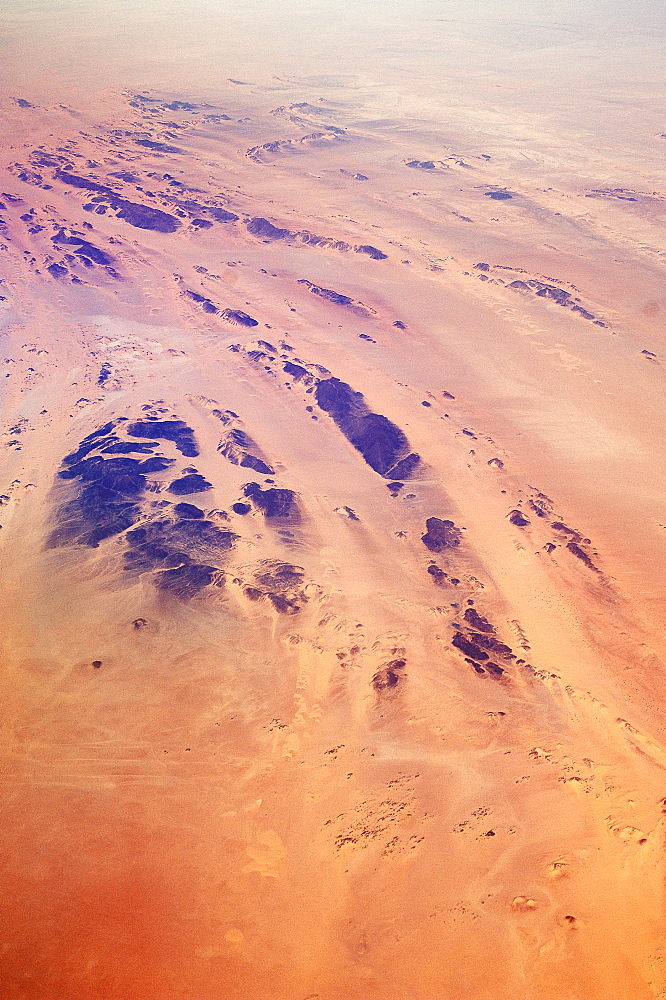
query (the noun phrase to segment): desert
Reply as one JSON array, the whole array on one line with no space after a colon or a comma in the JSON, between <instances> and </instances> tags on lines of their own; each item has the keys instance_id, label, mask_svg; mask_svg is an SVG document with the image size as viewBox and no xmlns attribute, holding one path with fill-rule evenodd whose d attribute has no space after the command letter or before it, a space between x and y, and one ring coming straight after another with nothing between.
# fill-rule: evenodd
<instances>
[{"instance_id":1,"label":"desert","mask_svg":"<svg viewBox=\"0 0 666 1000\"><path fill-rule=\"evenodd\" d=\"M16 3L5 14L0 161L0 499L2 712L0 994L10 1000L662 1000L666 997L665 830L666 804L666 544L664 100L658 54L665 30L656 4L589 9L429 3L376 6L196 2L186 17L178 4Z\"/></svg>"}]
</instances>

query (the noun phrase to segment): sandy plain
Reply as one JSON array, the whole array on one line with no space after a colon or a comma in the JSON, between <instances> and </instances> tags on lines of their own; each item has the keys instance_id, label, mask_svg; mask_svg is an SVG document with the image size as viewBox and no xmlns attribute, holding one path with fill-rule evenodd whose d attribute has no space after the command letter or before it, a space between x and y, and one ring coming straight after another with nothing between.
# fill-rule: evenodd
<instances>
[{"instance_id":1,"label":"sandy plain","mask_svg":"<svg viewBox=\"0 0 666 1000\"><path fill-rule=\"evenodd\" d=\"M354 48L302 54L303 72L251 57L236 46L222 78L191 83L187 24L173 60L156 44L138 71L140 39L128 29L92 88L95 38L77 79L49 76L55 53L43 37L26 68L17 17L2 78L2 507L2 996L15 1000L604 1000L666 997L664 932L665 698L664 224L663 149L653 83L629 78L604 102L598 95L602 69L576 81L576 114L562 103L572 79L550 60L552 87L539 90L541 49L520 55L497 71L491 31L482 68L471 79L454 30L444 79L434 41L415 68L397 46L406 19L388 17L360 75ZM423 5L411 27L414 46L436 5ZM609 54L590 30L581 52ZM626 36L628 62L642 40ZM211 41L200 66L220 54Z\"/></svg>"}]
</instances>

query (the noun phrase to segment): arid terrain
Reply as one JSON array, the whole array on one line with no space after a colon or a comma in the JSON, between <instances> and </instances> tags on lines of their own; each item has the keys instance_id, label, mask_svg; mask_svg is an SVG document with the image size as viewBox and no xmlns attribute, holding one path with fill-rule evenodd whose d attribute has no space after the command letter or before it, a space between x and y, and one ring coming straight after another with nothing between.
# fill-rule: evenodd
<instances>
[{"instance_id":1,"label":"arid terrain","mask_svg":"<svg viewBox=\"0 0 666 1000\"><path fill-rule=\"evenodd\" d=\"M647 86L630 81L603 105L579 79L579 119L560 74L532 105L540 58L532 54L510 88L489 55L468 89L455 59L446 88L424 68L409 78L398 47L383 78L378 40L362 77L350 75L354 54L331 51L319 75L274 72L267 57L253 68L242 51L218 80L183 85L184 69L140 81L121 60L92 87L92 57L68 90L48 69L58 47L33 52L34 87L16 41L2 75L0 173L0 492L2 705L0 996L7 1000L650 1000L666 997L665 831L666 827L666 340L664 119Z\"/></svg>"}]
</instances>

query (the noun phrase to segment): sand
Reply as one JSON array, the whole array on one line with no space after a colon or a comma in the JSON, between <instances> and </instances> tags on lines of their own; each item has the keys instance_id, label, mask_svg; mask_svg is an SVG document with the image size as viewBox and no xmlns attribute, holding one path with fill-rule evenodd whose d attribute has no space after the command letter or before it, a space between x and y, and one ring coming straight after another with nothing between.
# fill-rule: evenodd
<instances>
[{"instance_id":1,"label":"sand","mask_svg":"<svg viewBox=\"0 0 666 1000\"><path fill-rule=\"evenodd\" d=\"M359 68L360 35L325 56L315 17L290 6L284 17L304 29L301 59L259 32L203 82L220 51L217 35L204 42L198 70L186 86L190 39L210 11L202 3L169 61L159 34L153 49L131 30L114 29L118 58L91 72L110 30L102 13L78 76L67 70L70 48L91 29L87 20L65 37L57 74L48 10L39 29L17 13L8 18L10 55L2 76L1 312L3 387L0 464L2 698L0 993L9 1000L626 1000L666 997L664 874L666 640L664 636L666 524L663 151L655 70L635 68L648 28L628 34L623 78L597 25L578 32L577 114L565 102L573 81L564 55L548 56L552 85L539 90L542 35L573 27L523 23L524 53L511 55L512 22L474 29L485 60L469 75L467 22L452 17L444 64L437 61L437 12L423 4L414 20L389 15ZM20 42L33 31L37 46L26 66ZM364 6L352 16L369 31L374 11Z\"/></svg>"}]
</instances>

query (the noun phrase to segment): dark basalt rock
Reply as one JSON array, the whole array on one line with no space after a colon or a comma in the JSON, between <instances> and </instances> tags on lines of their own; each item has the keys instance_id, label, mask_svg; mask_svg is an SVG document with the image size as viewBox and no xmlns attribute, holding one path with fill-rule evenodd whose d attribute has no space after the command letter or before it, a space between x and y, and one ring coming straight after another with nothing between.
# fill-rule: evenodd
<instances>
[{"instance_id":1,"label":"dark basalt rock","mask_svg":"<svg viewBox=\"0 0 666 1000\"><path fill-rule=\"evenodd\" d=\"M205 516L203 511L195 505L184 502L174 505L173 510L178 518L194 520L203 519Z\"/></svg>"},{"instance_id":2,"label":"dark basalt rock","mask_svg":"<svg viewBox=\"0 0 666 1000\"><path fill-rule=\"evenodd\" d=\"M203 208L206 214L210 215L214 220L223 223L228 223L238 221L238 216L235 214L220 207L214 206L204 206Z\"/></svg>"},{"instance_id":3,"label":"dark basalt rock","mask_svg":"<svg viewBox=\"0 0 666 1000\"><path fill-rule=\"evenodd\" d=\"M89 436L75 453L66 458L58 475L61 480L79 480L81 485L79 495L61 506L57 513L57 525L49 539L49 545L81 544L96 547L101 540L120 533L133 525L140 515L139 500L145 488L146 480L140 469L141 464L137 459L125 458L81 457L81 453L99 447L100 441Z\"/></svg>"},{"instance_id":4,"label":"dark basalt rock","mask_svg":"<svg viewBox=\"0 0 666 1000\"><path fill-rule=\"evenodd\" d=\"M145 478L138 470L140 463L138 459L124 458L105 459L100 456L86 458L60 471L57 476L62 479L70 479L79 478L83 481L100 483L105 487L119 492L135 494L141 492L145 485Z\"/></svg>"},{"instance_id":5,"label":"dark basalt rock","mask_svg":"<svg viewBox=\"0 0 666 1000\"><path fill-rule=\"evenodd\" d=\"M424 161L412 160L407 163L407 166L412 168L426 170L431 170L435 169L435 165L434 161Z\"/></svg>"},{"instance_id":6,"label":"dark basalt rock","mask_svg":"<svg viewBox=\"0 0 666 1000\"><path fill-rule=\"evenodd\" d=\"M124 556L126 570L135 573L153 572L153 583L160 589L168 591L182 598L190 598L213 582L219 587L223 581L219 569L216 565L209 564L207 560L218 558L232 547L238 536L231 532L219 528L210 521L199 519L180 519L176 522L166 518L129 531L126 536L129 547Z\"/></svg>"},{"instance_id":7,"label":"dark basalt rock","mask_svg":"<svg viewBox=\"0 0 666 1000\"><path fill-rule=\"evenodd\" d=\"M488 654L474 642L461 633L457 632L452 639L452 645L468 656L475 660L485 661L489 659Z\"/></svg>"},{"instance_id":8,"label":"dark basalt rock","mask_svg":"<svg viewBox=\"0 0 666 1000\"><path fill-rule=\"evenodd\" d=\"M574 541L567 542L567 549L579 559L591 570L598 573L599 571L588 554Z\"/></svg>"},{"instance_id":9,"label":"dark basalt rock","mask_svg":"<svg viewBox=\"0 0 666 1000\"><path fill-rule=\"evenodd\" d=\"M259 571L255 575L255 582L262 587L275 593L281 593L302 586L305 573L304 568L276 560L269 562Z\"/></svg>"},{"instance_id":10,"label":"dark basalt rock","mask_svg":"<svg viewBox=\"0 0 666 1000\"><path fill-rule=\"evenodd\" d=\"M514 655L510 647L489 635L476 632L470 632L469 638L479 646L485 649L490 650L507 659L513 659Z\"/></svg>"},{"instance_id":11,"label":"dark basalt rock","mask_svg":"<svg viewBox=\"0 0 666 1000\"><path fill-rule=\"evenodd\" d=\"M480 615L474 608L468 607L464 613L464 618L466 622L479 631L487 633L495 633L495 628L486 618Z\"/></svg>"},{"instance_id":12,"label":"dark basalt rock","mask_svg":"<svg viewBox=\"0 0 666 1000\"><path fill-rule=\"evenodd\" d=\"M64 277L68 273L68 269L64 266L56 263L54 263L46 267L51 276L57 279Z\"/></svg>"},{"instance_id":13,"label":"dark basalt rock","mask_svg":"<svg viewBox=\"0 0 666 1000\"><path fill-rule=\"evenodd\" d=\"M514 196L508 192L504 191L491 191L484 194L494 200L509 200Z\"/></svg>"},{"instance_id":14,"label":"dark basalt rock","mask_svg":"<svg viewBox=\"0 0 666 1000\"><path fill-rule=\"evenodd\" d=\"M353 390L350 386L336 378L322 380L316 385L315 396L318 405L332 416L337 423L349 415L355 408L361 408L365 406L362 394Z\"/></svg>"},{"instance_id":15,"label":"dark basalt rock","mask_svg":"<svg viewBox=\"0 0 666 1000\"><path fill-rule=\"evenodd\" d=\"M135 139L134 141L136 145L160 152L175 154L183 154L184 150L174 146L157 141L148 139Z\"/></svg>"},{"instance_id":16,"label":"dark basalt rock","mask_svg":"<svg viewBox=\"0 0 666 1000\"><path fill-rule=\"evenodd\" d=\"M299 381L304 376L308 375L307 369L287 361L283 366L283 371L292 377L295 381Z\"/></svg>"},{"instance_id":17,"label":"dark basalt rock","mask_svg":"<svg viewBox=\"0 0 666 1000\"><path fill-rule=\"evenodd\" d=\"M546 285L542 285L537 290L535 294L540 297L544 297L551 298L559 304L563 306L567 306L571 305L570 298L570 293L565 290L561 289L556 286Z\"/></svg>"},{"instance_id":18,"label":"dark basalt rock","mask_svg":"<svg viewBox=\"0 0 666 1000\"><path fill-rule=\"evenodd\" d=\"M100 184L90 179L73 174L68 171L58 168L53 178L69 186L94 192L105 197L94 199L94 201L106 200L117 213L117 217L138 228L165 233L171 233L178 229L181 225L180 221L167 213L154 208L137 204L122 198L111 188ZM91 212L96 207L94 203L83 207Z\"/></svg>"},{"instance_id":19,"label":"dark basalt rock","mask_svg":"<svg viewBox=\"0 0 666 1000\"><path fill-rule=\"evenodd\" d=\"M403 675L398 671L402 671L406 665L406 660L402 659L395 659L390 661L373 675L372 684L375 690L379 691L396 687L403 678Z\"/></svg>"},{"instance_id":20,"label":"dark basalt rock","mask_svg":"<svg viewBox=\"0 0 666 1000\"><path fill-rule=\"evenodd\" d=\"M280 240L292 237L294 235L290 230L276 227L267 220L263 218L255 217L246 222L246 228L251 234L264 239L273 240Z\"/></svg>"},{"instance_id":21,"label":"dark basalt rock","mask_svg":"<svg viewBox=\"0 0 666 1000\"><path fill-rule=\"evenodd\" d=\"M180 453L186 457L195 457L199 455L199 450L196 444L193 430L186 425L183 420L157 420L155 421L137 421L130 424L127 429L127 434L134 437L163 439L173 441Z\"/></svg>"},{"instance_id":22,"label":"dark basalt rock","mask_svg":"<svg viewBox=\"0 0 666 1000\"><path fill-rule=\"evenodd\" d=\"M490 264L483 262L474 265L474 268L481 271L486 272L490 271Z\"/></svg>"},{"instance_id":23,"label":"dark basalt rock","mask_svg":"<svg viewBox=\"0 0 666 1000\"><path fill-rule=\"evenodd\" d=\"M163 211L124 200L117 199L111 206L115 209L119 209L117 217L124 220L134 227L164 233L171 233L176 231L181 225L180 221Z\"/></svg>"},{"instance_id":24,"label":"dark basalt rock","mask_svg":"<svg viewBox=\"0 0 666 1000\"><path fill-rule=\"evenodd\" d=\"M384 668L373 675L372 685L377 692L396 687L401 680L401 675L395 671L388 668Z\"/></svg>"},{"instance_id":25,"label":"dark basalt rock","mask_svg":"<svg viewBox=\"0 0 666 1000\"><path fill-rule=\"evenodd\" d=\"M416 453L411 453L386 472L386 478L401 478L408 479L416 470L420 463L420 456Z\"/></svg>"},{"instance_id":26,"label":"dark basalt rock","mask_svg":"<svg viewBox=\"0 0 666 1000\"><path fill-rule=\"evenodd\" d=\"M154 574L153 581L160 590L165 590L182 599L188 599L197 595L202 589L211 584L218 571L217 567L205 565L184 561L182 565ZM222 582L218 575L218 586Z\"/></svg>"},{"instance_id":27,"label":"dark basalt rock","mask_svg":"<svg viewBox=\"0 0 666 1000\"><path fill-rule=\"evenodd\" d=\"M541 500L537 500L529 499L528 503L530 507L536 515L540 518L547 518L549 514L549 511L545 504Z\"/></svg>"},{"instance_id":28,"label":"dark basalt rock","mask_svg":"<svg viewBox=\"0 0 666 1000\"><path fill-rule=\"evenodd\" d=\"M405 473L395 468L396 461L408 446L407 438L401 430L387 418L379 414L369 412L354 421L345 431L349 441L363 456L366 461L374 470L382 475L390 473L389 479Z\"/></svg>"},{"instance_id":29,"label":"dark basalt rock","mask_svg":"<svg viewBox=\"0 0 666 1000\"><path fill-rule=\"evenodd\" d=\"M487 671L496 676L502 676L505 671L502 667L492 661L488 660L484 665ZM492 830L488 832L487 836L492 834Z\"/></svg>"},{"instance_id":30,"label":"dark basalt rock","mask_svg":"<svg viewBox=\"0 0 666 1000\"><path fill-rule=\"evenodd\" d=\"M198 473L191 473L185 475L178 479L173 481L168 488L169 493L181 496L204 492L212 489L212 484Z\"/></svg>"},{"instance_id":31,"label":"dark basalt rock","mask_svg":"<svg viewBox=\"0 0 666 1000\"><path fill-rule=\"evenodd\" d=\"M584 318L590 320L594 320L594 315L587 310L583 308L578 305L572 305L572 311L576 312Z\"/></svg>"},{"instance_id":32,"label":"dark basalt rock","mask_svg":"<svg viewBox=\"0 0 666 1000\"><path fill-rule=\"evenodd\" d=\"M154 448L158 447L158 442L126 442L116 441L100 449L103 454L131 454L135 453L142 454L149 454Z\"/></svg>"},{"instance_id":33,"label":"dark basalt rock","mask_svg":"<svg viewBox=\"0 0 666 1000\"><path fill-rule=\"evenodd\" d=\"M175 460L162 457L163 456L155 456L146 460L139 465L139 469L145 474L149 474L162 471L170 467L175 464Z\"/></svg>"},{"instance_id":34,"label":"dark basalt rock","mask_svg":"<svg viewBox=\"0 0 666 1000\"><path fill-rule=\"evenodd\" d=\"M233 323L248 327L256 327L259 322L243 311L239 310L225 309L221 314L223 318Z\"/></svg>"},{"instance_id":35,"label":"dark basalt rock","mask_svg":"<svg viewBox=\"0 0 666 1000\"><path fill-rule=\"evenodd\" d=\"M53 243L71 245L75 247L74 254L81 255L98 264L106 266L110 265L114 263L114 258L109 254L99 249L80 237L74 235L67 237L62 230L59 233L51 237Z\"/></svg>"},{"instance_id":36,"label":"dark basalt rock","mask_svg":"<svg viewBox=\"0 0 666 1000\"><path fill-rule=\"evenodd\" d=\"M562 522L558 521L552 521L551 527L556 530L560 531L575 537L580 537L577 531L569 527Z\"/></svg>"},{"instance_id":37,"label":"dark basalt rock","mask_svg":"<svg viewBox=\"0 0 666 1000\"><path fill-rule=\"evenodd\" d=\"M351 308L355 307L354 301L351 297L338 293L333 290L321 287L312 283L306 279L299 279L299 283L307 285L312 293L336 304Z\"/></svg>"},{"instance_id":38,"label":"dark basalt rock","mask_svg":"<svg viewBox=\"0 0 666 1000\"><path fill-rule=\"evenodd\" d=\"M245 496L251 499L267 518L289 519L293 521L300 519L295 493L289 489L271 488L264 490L256 483L248 483L243 490Z\"/></svg>"},{"instance_id":39,"label":"dark basalt rock","mask_svg":"<svg viewBox=\"0 0 666 1000\"><path fill-rule=\"evenodd\" d=\"M356 392L347 384L336 378L319 380L315 390L315 398L321 409L328 412L348 440L363 456L366 462L379 474L393 480L407 478L418 463L418 456L408 455L409 443L403 432L386 417L369 411L361 393Z\"/></svg>"},{"instance_id":40,"label":"dark basalt rock","mask_svg":"<svg viewBox=\"0 0 666 1000\"><path fill-rule=\"evenodd\" d=\"M96 431L92 432L82 439L78 449L63 458L63 465L70 465L78 461L92 450L100 446L102 442L99 439L107 437L116 425L111 420ZM109 441L115 439L109 437Z\"/></svg>"},{"instance_id":41,"label":"dark basalt rock","mask_svg":"<svg viewBox=\"0 0 666 1000\"><path fill-rule=\"evenodd\" d=\"M218 451L228 459L232 464L251 469L265 475L273 475L275 471L251 452L257 447L254 442L245 432L238 428L232 428L218 445Z\"/></svg>"},{"instance_id":42,"label":"dark basalt rock","mask_svg":"<svg viewBox=\"0 0 666 1000\"><path fill-rule=\"evenodd\" d=\"M71 173L58 167L55 173L55 179L69 186L104 194L115 194L112 189L88 178L81 177Z\"/></svg>"},{"instance_id":43,"label":"dark basalt rock","mask_svg":"<svg viewBox=\"0 0 666 1000\"><path fill-rule=\"evenodd\" d=\"M387 255L371 245L361 245L354 248L355 252L365 254L372 258L372 259L379 260L387 259Z\"/></svg>"},{"instance_id":44,"label":"dark basalt rock","mask_svg":"<svg viewBox=\"0 0 666 1000\"><path fill-rule=\"evenodd\" d=\"M80 497L61 507L58 511L58 525L52 532L49 538L49 547L57 547L70 544L79 544L96 548L102 540L120 533L133 525L140 518L141 511L138 504L123 501L115 502L113 497L118 495L107 491L104 496L91 487L83 491Z\"/></svg>"},{"instance_id":45,"label":"dark basalt rock","mask_svg":"<svg viewBox=\"0 0 666 1000\"><path fill-rule=\"evenodd\" d=\"M282 594L268 593L267 595L276 611L281 614L295 614L301 610L299 605L289 598Z\"/></svg>"},{"instance_id":46,"label":"dark basalt rock","mask_svg":"<svg viewBox=\"0 0 666 1000\"><path fill-rule=\"evenodd\" d=\"M107 381L112 373L112 369L108 363L104 363L101 367L99 375L97 380L97 384L103 386Z\"/></svg>"},{"instance_id":47,"label":"dark basalt rock","mask_svg":"<svg viewBox=\"0 0 666 1000\"><path fill-rule=\"evenodd\" d=\"M421 539L426 547L431 551L440 552L448 548L455 548L460 544L461 538L461 531L455 525L453 521L440 519L435 517L427 518L426 525L426 532Z\"/></svg>"},{"instance_id":48,"label":"dark basalt rock","mask_svg":"<svg viewBox=\"0 0 666 1000\"><path fill-rule=\"evenodd\" d=\"M251 509L251 505L246 503L241 502L237 502L232 504L231 508L237 515L243 516L249 513Z\"/></svg>"},{"instance_id":49,"label":"dark basalt rock","mask_svg":"<svg viewBox=\"0 0 666 1000\"><path fill-rule=\"evenodd\" d=\"M529 285L525 282L521 280L513 280L507 287L519 290L525 290L529 291Z\"/></svg>"},{"instance_id":50,"label":"dark basalt rock","mask_svg":"<svg viewBox=\"0 0 666 1000\"><path fill-rule=\"evenodd\" d=\"M184 289L182 294L199 304L210 300L201 294L189 289Z\"/></svg>"},{"instance_id":51,"label":"dark basalt rock","mask_svg":"<svg viewBox=\"0 0 666 1000\"><path fill-rule=\"evenodd\" d=\"M260 459L250 454L244 455L239 464L242 467L251 469L265 475L273 475L274 471Z\"/></svg>"},{"instance_id":52,"label":"dark basalt rock","mask_svg":"<svg viewBox=\"0 0 666 1000\"><path fill-rule=\"evenodd\" d=\"M213 224L211 221L203 219L193 218L191 224L199 229L205 229L212 228Z\"/></svg>"},{"instance_id":53,"label":"dark basalt rock","mask_svg":"<svg viewBox=\"0 0 666 1000\"><path fill-rule=\"evenodd\" d=\"M433 582L439 586L445 586L447 578L447 574L439 567L434 563L429 565L427 571L433 578Z\"/></svg>"},{"instance_id":54,"label":"dark basalt rock","mask_svg":"<svg viewBox=\"0 0 666 1000\"><path fill-rule=\"evenodd\" d=\"M523 528L524 527L529 526L530 522L527 518L525 518L521 511L517 510L513 510L509 516L509 522L515 526Z\"/></svg>"},{"instance_id":55,"label":"dark basalt rock","mask_svg":"<svg viewBox=\"0 0 666 1000\"><path fill-rule=\"evenodd\" d=\"M181 556L183 550L187 550L191 556L200 559L209 559L232 548L238 536L230 530L220 528L211 521L201 518L180 518L175 521L168 519L150 522L127 533L127 541L138 551L134 556L127 556L128 560L135 563L147 559L146 566L151 569L151 560L158 559L160 562L168 558L173 565L175 555Z\"/></svg>"},{"instance_id":56,"label":"dark basalt rock","mask_svg":"<svg viewBox=\"0 0 666 1000\"><path fill-rule=\"evenodd\" d=\"M139 182L140 178L135 174L129 171L121 170L122 171L112 172L108 174L109 177L116 178L126 183L135 184Z\"/></svg>"}]
</instances>

